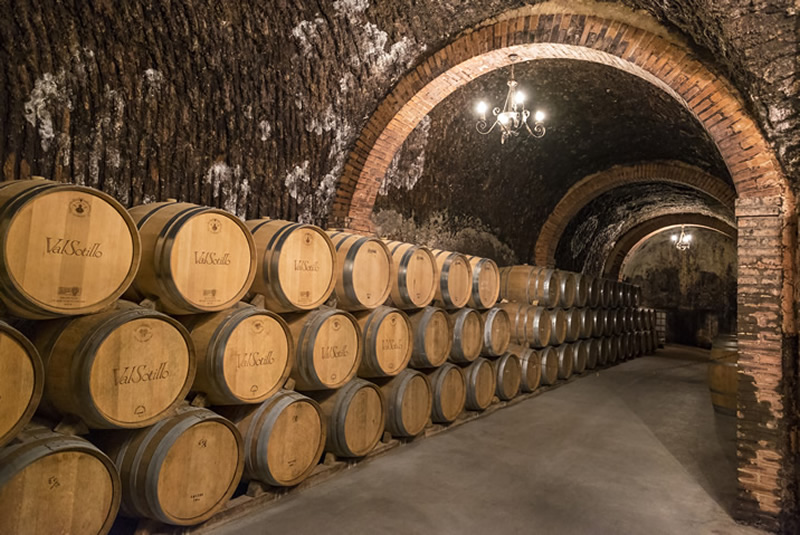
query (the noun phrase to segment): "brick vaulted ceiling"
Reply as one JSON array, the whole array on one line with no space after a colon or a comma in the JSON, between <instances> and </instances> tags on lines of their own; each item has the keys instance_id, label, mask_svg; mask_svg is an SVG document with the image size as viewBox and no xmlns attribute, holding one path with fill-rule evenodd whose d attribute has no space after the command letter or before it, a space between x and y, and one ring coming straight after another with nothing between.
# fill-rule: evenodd
<instances>
[{"instance_id":1,"label":"brick vaulted ceiling","mask_svg":"<svg viewBox=\"0 0 800 535\"><path fill-rule=\"evenodd\" d=\"M376 211L393 210L422 221L447 209L447 217L455 220L470 216L490 228L524 260L529 260L540 228L568 189L586 176L615 166L654 161L679 161L730 183L730 177L714 144L693 116L664 92L638 77L600 64L567 60L540 60L517 65L516 76L533 105L546 111L548 132L541 140L523 137L500 144L499 135L481 136L475 130L474 103L480 98L499 103L506 92L507 69L494 71L457 90L434 109L409 137L392 165L376 202ZM688 189L682 197L690 204L696 195ZM600 212L617 208L600 204L592 207ZM570 259L570 267L577 267L576 260ZM583 211L579 216L585 218L589 212Z\"/></svg>"}]
</instances>

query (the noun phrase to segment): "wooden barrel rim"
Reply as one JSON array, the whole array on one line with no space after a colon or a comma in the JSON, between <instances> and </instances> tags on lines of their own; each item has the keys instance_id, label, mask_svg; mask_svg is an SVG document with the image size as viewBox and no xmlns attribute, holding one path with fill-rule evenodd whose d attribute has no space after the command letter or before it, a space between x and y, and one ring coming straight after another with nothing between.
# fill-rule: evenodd
<instances>
[{"instance_id":1,"label":"wooden barrel rim","mask_svg":"<svg viewBox=\"0 0 800 535\"><path fill-rule=\"evenodd\" d=\"M58 317L66 314L77 315L90 313L101 309L120 296L127 288L133 284L140 264L142 253L142 248L137 226L130 215L114 198L102 191L87 187L72 184L54 183L43 181L22 193L0 208L3 212L8 211L17 212L40 193L47 190L68 191L76 191L98 197L111 206L121 217L130 231L132 246L132 255L130 269L117 288L110 294L109 298L98 303L73 309L66 313L62 309L55 307L21 291L21 286L12 273L7 270L4 262L0 262L0 284L6 297L22 310L30 310L30 303L34 303L42 310L54 317ZM7 237L15 217L0 220L0 241L3 245L2 252L6 255L6 244L10 242ZM8 186L20 181L8 181L2 187ZM12 284L4 284L7 280ZM39 311L32 310L32 314Z\"/></svg>"},{"instance_id":2,"label":"wooden barrel rim","mask_svg":"<svg viewBox=\"0 0 800 535\"><path fill-rule=\"evenodd\" d=\"M337 450L346 452L353 457L362 457L369 453L374 445L379 441L381 436L384 431L386 414L384 396L378 387L372 383L361 379L356 379L351 381L339 389L336 394L336 398L332 412L332 417L342 416L342 426L333 426L333 433L329 434L329 438L335 446ZM371 389L377 394L381 407L381 411L382 415L380 425L376 426L376 430L375 435L368 442L373 444L367 451L359 452L353 451L348 443L346 434L345 425L350 405L358 392L364 388Z\"/></svg>"},{"instance_id":3,"label":"wooden barrel rim","mask_svg":"<svg viewBox=\"0 0 800 535\"><path fill-rule=\"evenodd\" d=\"M357 238L346 254L344 263L341 267L342 272L349 273L352 278L355 263L355 259L358 253L363 246L368 243L373 242L377 243L386 253L389 259L390 268L392 263L391 253L383 241L371 237L349 234L342 231L338 231L330 236L332 240L335 236L345 236L342 240L338 242L334 245L336 253L349 237ZM359 302L360 300L355 292L355 286L345 284L344 288L347 298L352 302ZM377 302L382 303L387 299L391 291L391 279L380 298L376 299Z\"/></svg>"},{"instance_id":4,"label":"wooden barrel rim","mask_svg":"<svg viewBox=\"0 0 800 535\"><path fill-rule=\"evenodd\" d=\"M395 370L384 370L382 364L377 357L379 352L378 341L378 336L381 325L386 318L393 314L397 314L405 324L408 333L412 334L412 326L407 316L402 310L390 307L379 307L370 313L363 328L364 340L363 339L362 361L367 357L371 366L376 370L381 370L389 376L398 374L405 369L411 356L412 350L411 344L407 344L405 351L405 355L400 366ZM371 351L367 351L367 346L371 346Z\"/></svg>"},{"instance_id":5,"label":"wooden barrel rim","mask_svg":"<svg viewBox=\"0 0 800 535\"><path fill-rule=\"evenodd\" d=\"M450 270L455 260L459 257L463 257L472 274L470 263L463 254L455 252L441 250L434 255L434 258L438 258L442 253L446 253L447 255L440 270L440 274L438 284L442 297L442 302L452 304L455 306L459 305L453 301L449 289L449 282ZM465 306L469 298L468 294L466 299L465 299L461 306Z\"/></svg>"},{"instance_id":6,"label":"wooden barrel rim","mask_svg":"<svg viewBox=\"0 0 800 535\"><path fill-rule=\"evenodd\" d=\"M534 279L534 290L535 288L536 272L532 266L523 265L525 266L512 266L501 268L498 271L500 278L500 287L501 289L500 294L503 296L509 296L509 289L508 289L510 278L507 274L511 272L512 269L520 267L528 267L528 274L525 286L525 293L526 299L524 304L529 304L533 301L530 290L531 290L531 279Z\"/></svg>"},{"instance_id":7,"label":"wooden barrel rim","mask_svg":"<svg viewBox=\"0 0 800 535\"><path fill-rule=\"evenodd\" d=\"M435 263L433 255L428 248L411 244L407 244L403 242L398 242L391 251L392 255L400 247L404 245L411 245L403 254L400 261L397 265L397 271L398 281L401 282L398 286L398 290L402 298L405 303L415 303L408 291L407 279L408 277L408 264L413 255L418 251L422 251L427 254L431 263L435 271ZM435 285L432 290L424 301L425 305L433 299L435 292Z\"/></svg>"},{"instance_id":8,"label":"wooden barrel rim","mask_svg":"<svg viewBox=\"0 0 800 535\"><path fill-rule=\"evenodd\" d=\"M489 265L494 264L494 268L498 275L498 280L500 276L500 271L493 260L486 258L480 258L476 264L476 268L472 270L472 279L471 300L482 307L492 307L496 303L500 288L499 283L494 294L494 302L490 303L483 303L480 293L480 275L482 272L484 264ZM475 257L468 257L468 259Z\"/></svg>"},{"instance_id":9,"label":"wooden barrel rim","mask_svg":"<svg viewBox=\"0 0 800 535\"><path fill-rule=\"evenodd\" d=\"M508 366L510 361L515 361L517 369L517 375L518 379L516 392L510 393L506 392L504 387L506 386L504 381L496 380L496 391L500 399L507 401L514 398L518 394L521 381L521 365L516 354L507 353L496 360L497 371L496 377L505 377L505 371Z\"/></svg>"},{"instance_id":10,"label":"wooden barrel rim","mask_svg":"<svg viewBox=\"0 0 800 535\"><path fill-rule=\"evenodd\" d=\"M14 438L30 420L38 407L44 391L44 365L41 357L38 351L31 341L14 328L0 320L0 331L16 341L30 357L33 375L33 387L29 398L26 403L26 408L22 413L15 424L9 428L5 434L0 436L0 448Z\"/></svg>"},{"instance_id":11,"label":"wooden barrel rim","mask_svg":"<svg viewBox=\"0 0 800 535\"><path fill-rule=\"evenodd\" d=\"M427 386L428 390L428 402L425 414L430 415L431 408L433 401L433 392L429 381L426 375L416 370L405 370L409 373L404 373L397 377L397 382L393 389L393 396L400 401L401 405L405 398L406 391L411 382L417 379L421 378ZM389 410L386 416L388 418L393 416L392 421L396 428L402 430L405 436L415 436L422 432L425 426L426 421L419 430L411 430L406 427L402 412L398 411L397 412Z\"/></svg>"},{"instance_id":12,"label":"wooden barrel rim","mask_svg":"<svg viewBox=\"0 0 800 535\"><path fill-rule=\"evenodd\" d=\"M462 370L467 388L466 389L466 404L473 410L484 410L491 404L492 398L497 387L496 380L491 364L486 358L478 358L468 366ZM493 378L494 388L491 389L489 398L485 403L481 403L478 397L478 377L481 372L487 365L489 368L489 375Z\"/></svg>"},{"instance_id":13,"label":"wooden barrel rim","mask_svg":"<svg viewBox=\"0 0 800 535\"><path fill-rule=\"evenodd\" d=\"M495 354L505 351L506 347L498 351L492 345L493 340L491 336L492 329L494 322L498 315L504 314L508 318L509 326L509 332L511 329L511 321L506 311L501 308L492 308L487 311L487 316L484 322L483 337L483 344L485 348L489 348L492 353Z\"/></svg>"},{"instance_id":14,"label":"wooden barrel rim","mask_svg":"<svg viewBox=\"0 0 800 535\"><path fill-rule=\"evenodd\" d=\"M451 355L454 351L463 361L468 362L474 361L479 356L480 352L471 360L463 353L463 342L462 338L463 328L469 315L475 315L482 326L483 326L483 319L476 310L468 308L464 308L457 311L453 330L454 336L453 350L451 348ZM483 330L481 327L481 343L483 338ZM456 346L455 339L457 339L459 343L457 349Z\"/></svg>"},{"instance_id":15,"label":"wooden barrel rim","mask_svg":"<svg viewBox=\"0 0 800 535\"><path fill-rule=\"evenodd\" d=\"M326 320L336 315L341 315L349 321L355 332L358 346L355 350L356 357L353 361L353 365L347 375L348 377L352 377L360 364L363 340L360 326L352 315L344 311L333 308L327 309L318 309L318 314L310 321L306 321L302 327L298 342L297 350L304 353L309 362L314 362L314 351L318 331L317 327L321 327ZM318 375L315 366L303 367L305 368L296 367L297 373L308 373L310 379L307 383L326 385Z\"/></svg>"},{"instance_id":16,"label":"wooden barrel rim","mask_svg":"<svg viewBox=\"0 0 800 535\"><path fill-rule=\"evenodd\" d=\"M444 409L442 406L440 396L433 395L433 405L435 412L441 415L442 419L448 422L454 421L461 412L466 401L466 395L467 391L466 384L463 373L459 367L450 363L446 363L434 373L435 377L435 382L432 389L434 394L442 389L446 377L453 371L461 376L462 384L462 393L458 405L462 407L461 411L457 414L451 417L444 413Z\"/></svg>"}]
</instances>

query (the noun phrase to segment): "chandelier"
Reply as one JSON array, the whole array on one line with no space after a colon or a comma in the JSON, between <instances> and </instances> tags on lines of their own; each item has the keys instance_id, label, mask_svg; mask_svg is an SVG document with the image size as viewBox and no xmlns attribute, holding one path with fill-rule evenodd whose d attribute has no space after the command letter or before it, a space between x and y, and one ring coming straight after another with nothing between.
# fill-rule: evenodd
<instances>
[{"instance_id":1,"label":"chandelier","mask_svg":"<svg viewBox=\"0 0 800 535\"><path fill-rule=\"evenodd\" d=\"M479 116L476 126L478 132L483 135L488 135L497 127L501 133L501 145L510 137L519 135L523 128L533 137L540 138L545 135L545 127L543 123L546 115L540 109L535 112L533 118L534 123L532 128L528 125L528 120L531 114L530 110L525 108L525 94L517 88L518 84L514 76L514 64L520 57L516 54L512 54L508 56L511 61L511 75L507 83L509 89L502 110L499 106L493 108L492 113L496 120L489 126L486 116L490 106L484 101L477 102L476 110Z\"/></svg>"},{"instance_id":2,"label":"chandelier","mask_svg":"<svg viewBox=\"0 0 800 535\"><path fill-rule=\"evenodd\" d=\"M683 251L689 249L692 239L691 234L685 234L685 227L681 226L680 234L674 234L671 236L671 240L675 245L678 250Z\"/></svg>"}]
</instances>

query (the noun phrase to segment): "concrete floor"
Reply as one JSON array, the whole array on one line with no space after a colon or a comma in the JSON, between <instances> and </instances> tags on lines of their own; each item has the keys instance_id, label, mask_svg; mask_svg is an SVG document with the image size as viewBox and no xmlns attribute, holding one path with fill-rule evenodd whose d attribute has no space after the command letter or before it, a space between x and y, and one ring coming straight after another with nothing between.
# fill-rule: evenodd
<instances>
[{"instance_id":1,"label":"concrete floor","mask_svg":"<svg viewBox=\"0 0 800 535\"><path fill-rule=\"evenodd\" d=\"M351 534L372 533L423 534L551 533L632 534L754 534L763 532L735 524L728 513L735 498L735 419L713 413L705 381L704 351L672 346L652 356L621 364L445 433L397 449L387 455L285 499L258 513L220 527L215 534Z\"/></svg>"}]
</instances>

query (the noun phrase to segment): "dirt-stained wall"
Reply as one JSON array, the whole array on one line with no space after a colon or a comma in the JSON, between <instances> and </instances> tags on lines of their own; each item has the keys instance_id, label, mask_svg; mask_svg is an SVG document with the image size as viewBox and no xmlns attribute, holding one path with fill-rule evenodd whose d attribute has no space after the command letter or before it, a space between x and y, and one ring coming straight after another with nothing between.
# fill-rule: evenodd
<instances>
[{"instance_id":1,"label":"dirt-stained wall","mask_svg":"<svg viewBox=\"0 0 800 535\"><path fill-rule=\"evenodd\" d=\"M642 286L644 305L667 311L667 340L678 343L706 346L717 333L736 333L737 255L734 240L715 231L699 228L687 228L686 232L692 235L692 245L687 251L678 251L670 237L680 231L674 229L661 232L644 242L628 259L622 270L623 279Z\"/></svg>"}]
</instances>

